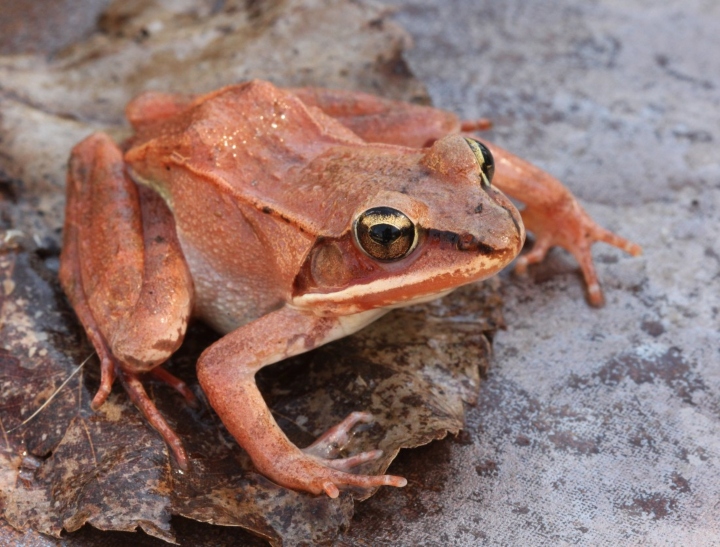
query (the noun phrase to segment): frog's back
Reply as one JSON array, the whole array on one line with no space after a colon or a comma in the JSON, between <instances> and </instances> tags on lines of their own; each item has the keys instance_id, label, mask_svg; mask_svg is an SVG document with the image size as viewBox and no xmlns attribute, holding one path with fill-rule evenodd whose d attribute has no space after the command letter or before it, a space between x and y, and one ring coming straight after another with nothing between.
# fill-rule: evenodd
<instances>
[{"instance_id":1,"label":"frog's back","mask_svg":"<svg viewBox=\"0 0 720 547\"><path fill-rule=\"evenodd\" d=\"M170 201L177 185L186 181L176 173L184 171L230 195L237 201L249 204L260 210L269 208L298 222L311 232L317 225L317 215L308 211L308 195L302 201L297 199L296 185L299 174L307 164L330 147L340 144L362 144L362 140L341 124L315 108L309 108L291 93L263 81L253 81L228 87L195 99L173 117L141 127L125 157L136 178L156 189Z\"/></svg>"},{"instance_id":2,"label":"frog's back","mask_svg":"<svg viewBox=\"0 0 720 547\"><path fill-rule=\"evenodd\" d=\"M163 196L173 211L181 244L196 286L198 314L221 331L228 331L282 305L288 299L294 277L324 223L309 195L299 196L296 181L309 162L330 147L344 143L362 143L361 139L332 119L313 109L309 109L293 95L265 82L253 82L225 88L190 102L175 116L142 126L125 157L134 179L153 188ZM321 188L316 188L317 199L328 199Z\"/></svg>"}]
</instances>

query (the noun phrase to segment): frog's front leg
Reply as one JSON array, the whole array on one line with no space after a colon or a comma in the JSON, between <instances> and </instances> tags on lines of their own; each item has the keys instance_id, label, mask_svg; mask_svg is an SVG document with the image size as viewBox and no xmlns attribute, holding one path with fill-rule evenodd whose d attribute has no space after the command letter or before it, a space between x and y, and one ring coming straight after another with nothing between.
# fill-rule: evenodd
<instances>
[{"instance_id":1,"label":"frog's front leg","mask_svg":"<svg viewBox=\"0 0 720 547\"><path fill-rule=\"evenodd\" d=\"M68 171L66 215L60 266L60 280L69 299L101 361L101 384L91 405L96 409L106 400L116 376L120 379L131 399L171 447L180 466L187 467L187 457L179 439L149 399L139 379L139 373L151 371L167 360L182 342L192 306L193 285L175 233L173 217L162 199L149 189L137 186L126 174L121 150L106 134L94 134L78 144L73 150ZM184 384L165 371L155 374L188 397L189 393Z\"/></svg>"},{"instance_id":2,"label":"frog's front leg","mask_svg":"<svg viewBox=\"0 0 720 547\"><path fill-rule=\"evenodd\" d=\"M516 272L523 274L528 265L542 261L552 246L561 246L570 252L579 263L586 283L589 303L600 307L604 300L592 258L591 247L594 242L601 241L617 247L634 256L642 253L639 246L607 230L596 223L581 206L569 190L551 175L528 162L491 143L483 142L491 150L495 163L495 176L493 181L502 191L526 204L521 213L526 229L534 233L537 238L531 251L519 257L516 263Z\"/></svg>"},{"instance_id":3,"label":"frog's front leg","mask_svg":"<svg viewBox=\"0 0 720 547\"><path fill-rule=\"evenodd\" d=\"M255 374L261 368L285 358L301 353L347 334L348 329L342 317L321 317L286 306L238 329L227 335L205 351L198 360L198 378L209 401L231 434L248 453L257 469L268 478L285 487L317 494L324 492L333 498L338 496L340 486L354 486L368 488L386 485L401 487L407 483L404 478L386 475L371 476L350 474L347 470L362 463L378 458L382 453L378 450L362 453L346 459L333 459L337 454L332 447L345 441L349 431L356 423L368 421L371 417L365 413L354 413L303 451L289 441L275 421L255 383ZM358 321L353 321L352 330L356 327Z\"/></svg>"}]
</instances>

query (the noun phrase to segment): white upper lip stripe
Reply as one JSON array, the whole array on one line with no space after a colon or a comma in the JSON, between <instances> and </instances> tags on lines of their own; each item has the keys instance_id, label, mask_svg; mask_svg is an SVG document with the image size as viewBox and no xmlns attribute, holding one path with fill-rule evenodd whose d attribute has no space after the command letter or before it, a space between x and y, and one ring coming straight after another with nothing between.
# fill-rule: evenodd
<instances>
[{"instance_id":1,"label":"white upper lip stripe","mask_svg":"<svg viewBox=\"0 0 720 547\"><path fill-rule=\"evenodd\" d=\"M426 272L416 272L409 274L400 275L387 279L380 279L364 284L357 284L338 291L326 293L307 293L293 299L293 303L300 306L305 305L311 305L317 302L330 301L335 302L354 301L365 296L379 294L398 288L418 285L434 277L438 277L443 274L430 275ZM501 259L490 259L482 256L483 263L481 267L470 267L456 270L460 278L467 279L467 283L487 277L495 273L497 267L501 263ZM487 272L487 275L473 275L474 272ZM421 297L427 295L415 294L411 298ZM454 288L448 286L448 290Z\"/></svg>"}]
</instances>

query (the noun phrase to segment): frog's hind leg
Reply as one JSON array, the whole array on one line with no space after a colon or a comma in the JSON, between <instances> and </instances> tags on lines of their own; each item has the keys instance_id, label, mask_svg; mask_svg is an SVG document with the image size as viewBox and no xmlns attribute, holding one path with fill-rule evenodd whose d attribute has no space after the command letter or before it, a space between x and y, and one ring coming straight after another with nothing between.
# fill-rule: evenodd
<instances>
[{"instance_id":1,"label":"frog's hind leg","mask_svg":"<svg viewBox=\"0 0 720 547\"><path fill-rule=\"evenodd\" d=\"M102 375L99 389L93 400L93 408L100 407L109 394L115 377L119 376L129 396L170 446L181 466L187 466L187 458L178 438L150 400L138 379L138 374L152 370L168 359L182 342L191 310L193 293L192 281L178 242L171 213L159 196L150 190L136 185L126 174L121 151L106 134L94 134L73 149L68 173L66 216L59 277L66 293L100 358Z\"/></svg>"},{"instance_id":2,"label":"frog's hind leg","mask_svg":"<svg viewBox=\"0 0 720 547\"><path fill-rule=\"evenodd\" d=\"M61 259L60 274L61 283L85 331L99 358L101 370L101 380L97 391L91 403L91 407L96 410L107 400L115 379L115 368L117 364L108 347L92 314L83 290L81 280L79 249L79 234L78 217L82 215L81 207L78 202L79 198L76 186L68 179L68 192L63 247Z\"/></svg>"},{"instance_id":3,"label":"frog's hind leg","mask_svg":"<svg viewBox=\"0 0 720 547\"><path fill-rule=\"evenodd\" d=\"M436 108L383 98L375 95L353 91L307 87L288 89L307 106L317 108L327 115L335 119L351 130L367 142L393 144L420 148L427 146L445 135L461 131L462 123L455 114ZM471 121L467 127L476 127Z\"/></svg>"}]
</instances>

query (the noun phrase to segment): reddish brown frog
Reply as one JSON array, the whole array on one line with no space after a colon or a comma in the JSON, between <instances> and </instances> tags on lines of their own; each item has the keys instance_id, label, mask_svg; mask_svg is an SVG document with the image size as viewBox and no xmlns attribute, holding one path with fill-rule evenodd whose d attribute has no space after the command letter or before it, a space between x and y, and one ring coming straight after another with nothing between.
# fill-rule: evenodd
<instances>
[{"instance_id":1,"label":"reddish brown frog","mask_svg":"<svg viewBox=\"0 0 720 547\"><path fill-rule=\"evenodd\" d=\"M303 451L290 442L277 426L255 384L254 373L265 366L355 332L393 308L434 299L462 285L492 276L514 259L523 245L526 227L537 235L534 249L517 260L518 270L541 260L551 245L564 246L579 260L587 284L590 303L601 304L602 297L589 252L593 241L605 241L635 255L640 248L596 225L562 184L532 165L489 143L482 144L466 132L475 127L447 112L358 93L317 89L280 89L266 82L252 81L195 98L151 93L136 98L126 110L136 134L122 149L103 134L93 134L74 148L70 162L66 221L60 274L62 283L101 360L102 380L92 405L97 409L106 399L117 376L131 398L169 444L181 468L189 464L181 442L149 399L138 376L149 371L188 394L187 389L161 366L181 344L190 316L199 317L226 335L202 353L197 365L200 383L212 407L261 472L282 486L335 497L342 486L404 486L403 477L354 475L351 468L380 456L377 450L338 460L336 450L355 425L372 417L357 411ZM526 204L522 216L499 189Z\"/></svg>"}]
</instances>

